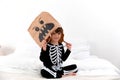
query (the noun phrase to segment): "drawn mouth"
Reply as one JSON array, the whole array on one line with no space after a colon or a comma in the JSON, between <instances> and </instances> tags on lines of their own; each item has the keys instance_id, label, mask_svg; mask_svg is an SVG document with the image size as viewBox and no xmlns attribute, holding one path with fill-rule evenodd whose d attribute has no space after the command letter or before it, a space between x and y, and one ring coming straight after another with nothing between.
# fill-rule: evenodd
<instances>
[{"instance_id":1,"label":"drawn mouth","mask_svg":"<svg viewBox=\"0 0 120 80\"><path fill-rule=\"evenodd\" d=\"M54 24L52 23L48 23L44 25L43 28L38 30L38 29L35 30L40 31L41 31L39 35L39 41L41 42L44 38L49 32L52 28L53 30Z\"/></svg>"}]
</instances>

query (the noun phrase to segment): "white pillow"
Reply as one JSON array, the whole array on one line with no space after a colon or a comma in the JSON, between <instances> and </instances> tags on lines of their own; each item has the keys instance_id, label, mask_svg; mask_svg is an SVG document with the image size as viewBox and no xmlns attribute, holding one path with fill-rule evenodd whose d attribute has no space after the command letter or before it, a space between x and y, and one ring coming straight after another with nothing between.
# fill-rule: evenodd
<instances>
[{"instance_id":1,"label":"white pillow","mask_svg":"<svg viewBox=\"0 0 120 80\"><path fill-rule=\"evenodd\" d=\"M90 47L87 40L84 39L81 39L81 38L72 38L72 39L69 39L70 43L72 44L71 54L70 54L70 58L77 59L78 60L78 59L83 59L89 57L90 56ZM74 39L74 40L73 40Z\"/></svg>"},{"instance_id":2,"label":"white pillow","mask_svg":"<svg viewBox=\"0 0 120 80\"><path fill-rule=\"evenodd\" d=\"M85 59L90 57L90 52L88 51L81 51L83 52L78 52L74 53L73 51L70 55L70 58L77 60L80 60Z\"/></svg>"}]
</instances>

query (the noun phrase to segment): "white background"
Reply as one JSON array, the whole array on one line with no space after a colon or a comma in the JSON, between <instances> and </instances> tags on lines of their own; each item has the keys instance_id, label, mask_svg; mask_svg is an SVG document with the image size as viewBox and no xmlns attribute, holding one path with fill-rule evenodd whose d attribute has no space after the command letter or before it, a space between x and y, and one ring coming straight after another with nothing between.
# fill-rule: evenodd
<instances>
[{"instance_id":1,"label":"white background","mask_svg":"<svg viewBox=\"0 0 120 80\"><path fill-rule=\"evenodd\" d=\"M0 44L4 43L8 43L14 45L12 46L16 46L20 42L22 45L22 41L29 41L26 37L28 33L27 29L36 16L40 14L40 12L45 11L50 12L54 17L62 26L64 28L65 34L65 39L68 40L71 38L74 38L74 40L83 38L89 42L91 49L91 54L93 54L103 58L107 59L113 63L115 65L120 68L120 58L119 60L120 54L120 1L118 0L0 0Z\"/></svg>"}]
</instances>

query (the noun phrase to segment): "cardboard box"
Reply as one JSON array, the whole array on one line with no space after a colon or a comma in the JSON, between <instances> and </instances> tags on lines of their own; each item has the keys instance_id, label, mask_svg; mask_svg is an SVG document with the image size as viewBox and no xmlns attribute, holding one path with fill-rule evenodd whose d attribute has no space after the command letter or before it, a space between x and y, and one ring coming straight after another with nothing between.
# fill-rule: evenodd
<instances>
[{"instance_id":1,"label":"cardboard box","mask_svg":"<svg viewBox=\"0 0 120 80\"><path fill-rule=\"evenodd\" d=\"M33 21L28 29L28 31L37 44L41 47L42 43L43 40L48 38L52 32L53 31L57 28L62 26L53 18L53 17L50 13L46 12L41 12L40 15L37 16L34 21Z\"/></svg>"}]
</instances>

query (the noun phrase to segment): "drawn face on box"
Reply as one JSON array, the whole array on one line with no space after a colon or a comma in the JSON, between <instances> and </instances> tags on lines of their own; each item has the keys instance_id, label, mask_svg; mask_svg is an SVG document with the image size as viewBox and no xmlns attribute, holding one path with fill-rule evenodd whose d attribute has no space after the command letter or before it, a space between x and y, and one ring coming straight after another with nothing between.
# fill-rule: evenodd
<instances>
[{"instance_id":1,"label":"drawn face on box","mask_svg":"<svg viewBox=\"0 0 120 80\"><path fill-rule=\"evenodd\" d=\"M45 24L43 20L40 20L39 23L41 27L37 26L33 27L33 30L37 32L38 32L39 36L40 37L38 37L40 42L42 42L47 34L48 34L49 31L54 28L54 23L47 23Z\"/></svg>"},{"instance_id":2,"label":"drawn face on box","mask_svg":"<svg viewBox=\"0 0 120 80\"><path fill-rule=\"evenodd\" d=\"M48 38L50 35L50 33L58 27L60 26L58 22L48 13L46 12L41 13L37 18L36 16L36 18L32 23L28 30L32 37L37 43L41 48L41 46L43 40Z\"/></svg>"}]
</instances>

